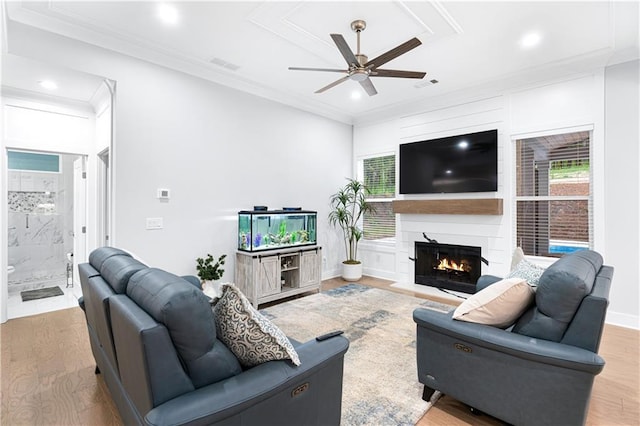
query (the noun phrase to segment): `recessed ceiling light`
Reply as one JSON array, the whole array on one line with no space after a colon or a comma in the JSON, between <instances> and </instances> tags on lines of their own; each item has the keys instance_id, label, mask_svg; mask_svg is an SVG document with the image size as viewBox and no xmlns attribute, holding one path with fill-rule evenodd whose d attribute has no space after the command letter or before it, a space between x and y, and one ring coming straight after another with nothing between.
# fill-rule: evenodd
<instances>
[{"instance_id":1,"label":"recessed ceiling light","mask_svg":"<svg viewBox=\"0 0 640 426\"><path fill-rule=\"evenodd\" d=\"M542 38L540 34L536 32L532 32L525 35L523 37L520 42L521 46L524 48L530 48L535 46L539 44Z\"/></svg>"},{"instance_id":2,"label":"recessed ceiling light","mask_svg":"<svg viewBox=\"0 0 640 426\"><path fill-rule=\"evenodd\" d=\"M469 145L468 141L464 140L462 140L457 144L460 149L467 149Z\"/></svg>"},{"instance_id":3,"label":"recessed ceiling light","mask_svg":"<svg viewBox=\"0 0 640 426\"><path fill-rule=\"evenodd\" d=\"M362 93L359 91L354 91L351 93L351 97L353 100L357 100L361 98L362 97Z\"/></svg>"},{"instance_id":4,"label":"recessed ceiling light","mask_svg":"<svg viewBox=\"0 0 640 426\"><path fill-rule=\"evenodd\" d=\"M169 25L173 25L177 24L179 19L179 15L177 9L172 5L163 3L158 5L157 10L157 15L160 20L164 23Z\"/></svg>"},{"instance_id":5,"label":"recessed ceiling light","mask_svg":"<svg viewBox=\"0 0 640 426\"><path fill-rule=\"evenodd\" d=\"M42 87L48 90L54 90L58 88L58 86L54 81L50 80L42 80L37 83Z\"/></svg>"}]
</instances>

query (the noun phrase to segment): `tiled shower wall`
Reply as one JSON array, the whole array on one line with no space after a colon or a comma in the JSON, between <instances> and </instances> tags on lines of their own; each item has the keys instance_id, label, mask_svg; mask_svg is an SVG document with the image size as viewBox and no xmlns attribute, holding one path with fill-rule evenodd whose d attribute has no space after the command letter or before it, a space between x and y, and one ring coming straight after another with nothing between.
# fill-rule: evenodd
<instances>
[{"instance_id":1,"label":"tiled shower wall","mask_svg":"<svg viewBox=\"0 0 640 426\"><path fill-rule=\"evenodd\" d=\"M15 267L15 272L8 276L8 288L10 293L55 285L65 286L66 282L67 253L73 251L73 156L62 156L62 173L53 173L9 170L8 193L8 264Z\"/></svg>"}]
</instances>

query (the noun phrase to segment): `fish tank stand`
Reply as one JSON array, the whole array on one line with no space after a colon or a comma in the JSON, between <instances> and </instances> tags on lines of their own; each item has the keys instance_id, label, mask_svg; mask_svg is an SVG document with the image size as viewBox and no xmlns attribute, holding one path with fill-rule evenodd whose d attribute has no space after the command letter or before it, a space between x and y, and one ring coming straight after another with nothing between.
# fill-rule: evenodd
<instances>
[{"instance_id":1,"label":"fish tank stand","mask_svg":"<svg viewBox=\"0 0 640 426\"><path fill-rule=\"evenodd\" d=\"M318 246L271 250L265 253L252 253L238 250L236 254L235 282L238 287L246 296L255 308L261 304L303 293L313 291L319 291L321 280L321 270L322 248Z\"/></svg>"}]
</instances>

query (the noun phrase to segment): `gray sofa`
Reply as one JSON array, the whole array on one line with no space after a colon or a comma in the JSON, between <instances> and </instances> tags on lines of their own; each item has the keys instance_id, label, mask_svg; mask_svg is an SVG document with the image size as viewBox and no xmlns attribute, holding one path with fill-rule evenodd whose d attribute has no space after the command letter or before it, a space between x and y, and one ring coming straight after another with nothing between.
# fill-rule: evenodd
<instances>
[{"instance_id":1,"label":"gray sofa","mask_svg":"<svg viewBox=\"0 0 640 426\"><path fill-rule=\"evenodd\" d=\"M425 309L415 309L413 316L417 329L417 361L418 379L425 387L424 399L428 399L436 389L474 408L514 425L580 425L585 423L594 377L602 371L605 362L597 353L603 330L613 269L603 264L602 256L593 251L585 250L564 256L549 267L541 276L536 291L534 304L508 330L481 324L453 320L451 315ZM484 276L478 282L479 290L497 281L498 277Z\"/></svg>"},{"instance_id":2,"label":"gray sofa","mask_svg":"<svg viewBox=\"0 0 640 426\"><path fill-rule=\"evenodd\" d=\"M104 247L91 252L88 263L79 265L83 297L79 302L85 313L91 348L97 365L95 373L101 373L125 424L174 425L337 425L340 421L344 354L348 348L348 342L342 335L321 342L314 340L301 344L292 341L302 364L296 367L289 360L271 361L244 370L233 354L216 336L215 321L208 298L200 291L198 279L179 277L159 269L149 268L125 252L116 248Z\"/></svg>"}]
</instances>

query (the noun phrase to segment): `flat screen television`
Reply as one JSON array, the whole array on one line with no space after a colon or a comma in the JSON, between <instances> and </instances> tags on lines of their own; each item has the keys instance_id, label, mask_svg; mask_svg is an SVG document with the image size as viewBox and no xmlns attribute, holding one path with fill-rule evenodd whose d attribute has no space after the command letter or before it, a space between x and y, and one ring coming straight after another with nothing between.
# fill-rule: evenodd
<instances>
[{"instance_id":1,"label":"flat screen television","mask_svg":"<svg viewBox=\"0 0 640 426\"><path fill-rule=\"evenodd\" d=\"M400 156L399 165L400 179L399 190L400 194L461 193L470 192L486 192L497 191L497 129L412 143L400 144Z\"/></svg>"}]
</instances>

